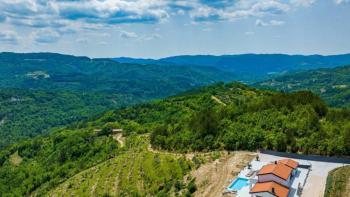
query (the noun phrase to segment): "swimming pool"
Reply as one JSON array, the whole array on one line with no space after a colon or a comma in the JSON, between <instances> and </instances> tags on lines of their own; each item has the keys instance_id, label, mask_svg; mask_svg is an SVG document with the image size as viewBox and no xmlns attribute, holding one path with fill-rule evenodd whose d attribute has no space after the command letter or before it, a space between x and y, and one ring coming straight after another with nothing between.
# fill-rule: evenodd
<instances>
[{"instance_id":1,"label":"swimming pool","mask_svg":"<svg viewBox=\"0 0 350 197\"><path fill-rule=\"evenodd\" d=\"M248 185L249 180L244 178L238 177L240 178L235 179L227 189L230 191L235 190L237 191Z\"/></svg>"}]
</instances>

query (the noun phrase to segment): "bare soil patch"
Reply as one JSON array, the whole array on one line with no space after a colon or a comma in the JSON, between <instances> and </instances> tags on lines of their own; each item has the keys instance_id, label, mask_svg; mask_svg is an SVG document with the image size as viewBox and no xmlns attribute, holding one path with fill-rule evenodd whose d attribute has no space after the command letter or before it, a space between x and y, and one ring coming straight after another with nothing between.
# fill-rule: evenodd
<instances>
[{"instance_id":1,"label":"bare soil patch","mask_svg":"<svg viewBox=\"0 0 350 197\"><path fill-rule=\"evenodd\" d=\"M223 156L220 158L202 165L197 169L190 173L192 177L196 178L196 184L199 189L195 192L195 196L202 197L217 197L222 196L223 191L229 184L238 174L256 155L256 153L243 151L239 151L235 152L230 152L232 153L225 152Z\"/></svg>"},{"instance_id":2,"label":"bare soil patch","mask_svg":"<svg viewBox=\"0 0 350 197\"><path fill-rule=\"evenodd\" d=\"M220 99L213 95L212 94L211 98L218 103L224 106L226 106L226 104L220 100Z\"/></svg>"},{"instance_id":3,"label":"bare soil patch","mask_svg":"<svg viewBox=\"0 0 350 197\"><path fill-rule=\"evenodd\" d=\"M18 153L19 152L16 152L10 156L9 160L12 164L17 166L20 165L20 164L22 161L23 160Z\"/></svg>"}]
</instances>

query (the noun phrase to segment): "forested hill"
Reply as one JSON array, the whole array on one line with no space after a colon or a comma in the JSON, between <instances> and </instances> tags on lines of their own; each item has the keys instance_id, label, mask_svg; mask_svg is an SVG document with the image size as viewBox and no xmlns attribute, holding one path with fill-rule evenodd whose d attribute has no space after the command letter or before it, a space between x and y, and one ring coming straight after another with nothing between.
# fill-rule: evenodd
<instances>
[{"instance_id":1,"label":"forested hill","mask_svg":"<svg viewBox=\"0 0 350 197\"><path fill-rule=\"evenodd\" d=\"M60 195L74 194L79 195L89 195L95 191L100 195L133 196L142 195L155 196L159 195L172 196L194 192L190 182L182 183L183 178L192 166L191 162L182 157L175 159L171 155L155 154L147 149L149 140L154 149L165 149L171 151L184 152L218 150L255 150L259 148L290 152L350 156L350 111L328 108L320 98L310 92L282 93L258 90L241 84L218 84L199 89L166 99L108 112L93 121L82 121L66 129L57 131L46 137L39 137L12 146L0 152L0 193L3 197L10 193L20 196L32 194L41 195L53 194ZM112 130L122 128L125 139L125 146L118 145L117 140L113 139ZM95 188L92 192L91 187Z\"/></svg>"},{"instance_id":2,"label":"forested hill","mask_svg":"<svg viewBox=\"0 0 350 197\"><path fill-rule=\"evenodd\" d=\"M0 149L5 146L14 142L41 134L48 134L51 128L66 125L76 121L92 117L107 110L164 97L197 87L220 81L233 81L234 75L213 68L199 67L181 67L153 65L125 64L117 63L108 59L95 59L50 53L31 53L27 54L9 53L0 53Z\"/></svg>"},{"instance_id":3,"label":"forested hill","mask_svg":"<svg viewBox=\"0 0 350 197\"><path fill-rule=\"evenodd\" d=\"M332 106L350 108L350 66L344 66L331 69L320 69L307 71L288 74L266 81L257 84L259 87L273 89L282 91L286 92L290 92L304 90L309 90L321 96L326 102Z\"/></svg>"},{"instance_id":4,"label":"forested hill","mask_svg":"<svg viewBox=\"0 0 350 197\"><path fill-rule=\"evenodd\" d=\"M244 54L240 55L231 55L215 56L209 55L177 56L164 58L156 60L152 59L115 58L114 60L125 63L155 64L164 65L173 65L204 66L211 67L235 73L239 79L248 82L248 83L261 80L284 72L291 71L305 70L321 68L330 68L350 64L350 54L325 56L319 55L309 55L311 56L297 55L271 54Z\"/></svg>"},{"instance_id":5,"label":"forested hill","mask_svg":"<svg viewBox=\"0 0 350 197\"><path fill-rule=\"evenodd\" d=\"M143 101L129 95L109 93L111 94L97 93L91 93L72 91L54 91L14 89L9 89L0 89L0 149L7 145L11 144L18 141L36 136L40 134L47 134L55 127L67 125L73 122L93 117L108 110L138 103Z\"/></svg>"},{"instance_id":6,"label":"forested hill","mask_svg":"<svg viewBox=\"0 0 350 197\"><path fill-rule=\"evenodd\" d=\"M49 53L30 53L26 54L8 53L0 53L0 87L13 88L56 90L100 91L107 92L112 92L122 94L131 94L145 98L151 98L168 96L198 86L206 85L218 81L229 81L234 79L233 73L227 73L214 68L200 67L187 67L183 66L179 67L169 66L150 65L128 64L122 64L106 59L92 59L85 57L77 57L73 56Z\"/></svg>"}]
</instances>

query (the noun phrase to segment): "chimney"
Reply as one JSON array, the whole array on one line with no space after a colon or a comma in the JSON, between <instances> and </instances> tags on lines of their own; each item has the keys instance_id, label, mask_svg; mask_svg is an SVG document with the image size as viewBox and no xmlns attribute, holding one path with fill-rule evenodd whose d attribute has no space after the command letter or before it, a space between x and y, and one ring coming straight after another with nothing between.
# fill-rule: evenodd
<instances>
[{"instance_id":1,"label":"chimney","mask_svg":"<svg viewBox=\"0 0 350 197\"><path fill-rule=\"evenodd\" d=\"M272 187L272 194L275 194L275 189L276 188Z\"/></svg>"}]
</instances>

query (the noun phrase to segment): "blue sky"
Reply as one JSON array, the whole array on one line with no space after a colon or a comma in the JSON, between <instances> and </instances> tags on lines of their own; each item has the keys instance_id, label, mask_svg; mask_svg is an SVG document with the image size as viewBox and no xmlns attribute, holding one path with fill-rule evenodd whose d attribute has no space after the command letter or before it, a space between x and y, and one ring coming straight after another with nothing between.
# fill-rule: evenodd
<instances>
[{"instance_id":1,"label":"blue sky","mask_svg":"<svg viewBox=\"0 0 350 197\"><path fill-rule=\"evenodd\" d=\"M156 58L176 55L191 54L212 54L216 55L227 54L258 53L317 54L331 54L350 53L350 0L0 0L0 51L29 52L54 52L95 57L116 57L123 56Z\"/></svg>"}]
</instances>

